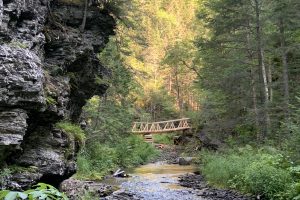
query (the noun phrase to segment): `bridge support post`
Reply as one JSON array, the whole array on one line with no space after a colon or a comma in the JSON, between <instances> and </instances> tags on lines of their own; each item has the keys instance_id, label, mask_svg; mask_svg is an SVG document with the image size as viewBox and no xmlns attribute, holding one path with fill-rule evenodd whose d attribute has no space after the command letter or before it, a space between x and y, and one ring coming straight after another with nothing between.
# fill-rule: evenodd
<instances>
[{"instance_id":1,"label":"bridge support post","mask_svg":"<svg viewBox=\"0 0 300 200\"><path fill-rule=\"evenodd\" d=\"M151 133L149 134L144 134L143 137L145 142L153 144L154 143L153 139L153 135Z\"/></svg>"}]
</instances>

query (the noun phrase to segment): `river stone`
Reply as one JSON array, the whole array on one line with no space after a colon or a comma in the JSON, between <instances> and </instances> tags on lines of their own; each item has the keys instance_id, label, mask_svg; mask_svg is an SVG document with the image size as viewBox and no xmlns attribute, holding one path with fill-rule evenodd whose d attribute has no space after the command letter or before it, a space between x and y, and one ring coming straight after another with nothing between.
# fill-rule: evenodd
<instances>
[{"instance_id":1,"label":"river stone","mask_svg":"<svg viewBox=\"0 0 300 200\"><path fill-rule=\"evenodd\" d=\"M178 164L181 165L190 165L194 160L194 158L192 157L179 157L178 160Z\"/></svg>"},{"instance_id":2,"label":"river stone","mask_svg":"<svg viewBox=\"0 0 300 200\"><path fill-rule=\"evenodd\" d=\"M68 197L73 200L81 199L81 198L85 193L87 191L93 194L98 197L98 199L101 197L105 197L113 193L117 188L114 187L103 183L92 181L85 181L79 180L72 178L66 180L61 183L60 188L63 192L65 192Z\"/></svg>"},{"instance_id":3,"label":"river stone","mask_svg":"<svg viewBox=\"0 0 300 200\"><path fill-rule=\"evenodd\" d=\"M42 174L37 172L22 171L21 173L16 173L8 177L2 186L2 188L4 188L16 190L21 190L29 185L33 185L38 178L39 180L42 176ZM0 187L1 189L1 185Z\"/></svg>"}]
</instances>

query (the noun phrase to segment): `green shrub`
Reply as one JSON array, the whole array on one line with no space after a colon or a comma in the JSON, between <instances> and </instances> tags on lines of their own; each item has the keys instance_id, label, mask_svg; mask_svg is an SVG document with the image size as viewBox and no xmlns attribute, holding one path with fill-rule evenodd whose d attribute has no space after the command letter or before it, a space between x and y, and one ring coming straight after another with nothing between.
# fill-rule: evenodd
<instances>
[{"instance_id":1,"label":"green shrub","mask_svg":"<svg viewBox=\"0 0 300 200\"><path fill-rule=\"evenodd\" d=\"M110 172L115 170L120 167L124 168L128 168L142 164L146 162L151 158L157 154L157 150L153 146L149 144L144 142L143 139L137 136L129 136L118 142L109 144L102 144L98 142L91 143L88 147L81 152L77 159L77 163L78 169L76 176L81 179L88 179L97 180L102 179L102 177Z\"/></svg>"},{"instance_id":2,"label":"green shrub","mask_svg":"<svg viewBox=\"0 0 300 200\"><path fill-rule=\"evenodd\" d=\"M292 183L291 175L289 174L287 170L282 170L284 169L277 168L271 165L265 164L259 162L255 162L245 169L245 178L246 190L254 194L261 195L265 196L270 199L276 199L276 196L281 192L287 190L289 184Z\"/></svg>"},{"instance_id":3,"label":"green shrub","mask_svg":"<svg viewBox=\"0 0 300 200\"><path fill-rule=\"evenodd\" d=\"M0 200L18 200L22 199L37 200L68 200L67 196L63 193L59 192L56 188L50 185L42 183L40 183L33 187L33 189L27 190L23 192L14 191L4 190L0 191Z\"/></svg>"},{"instance_id":4,"label":"green shrub","mask_svg":"<svg viewBox=\"0 0 300 200\"><path fill-rule=\"evenodd\" d=\"M290 199L298 195L292 176L293 173L297 173L297 167L289 168L286 166L290 164L284 156L276 149L268 147L256 150L249 146L248 147L228 151L222 154L218 153L205 152L201 154L202 165L203 165L201 169L203 174L209 183L210 184L220 187L231 188L236 189L243 192L256 194L257 195L262 195L270 199Z\"/></svg>"},{"instance_id":5,"label":"green shrub","mask_svg":"<svg viewBox=\"0 0 300 200\"><path fill-rule=\"evenodd\" d=\"M243 178L244 169L251 163L254 158L254 156L250 156L244 157L245 156L240 156L237 154L221 155L223 154L206 154L208 155L204 155L204 162L203 173L209 182L213 184L218 186L225 187L240 188L243 183Z\"/></svg>"},{"instance_id":6,"label":"green shrub","mask_svg":"<svg viewBox=\"0 0 300 200\"><path fill-rule=\"evenodd\" d=\"M157 135L153 135L153 139L155 143L166 144L170 145L174 143L174 134L155 134Z\"/></svg>"},{"instance_id":7,"label":"green shrub","mask_svg":"<svg viewBox=\"0 0 300 200\"><path fill-rule=\"evenodd\" d=\"M300 165L296 165L298 166L290 167L289 169L290 173L296 177L296 178L300 179Z\"/></svg>"},{"instance_id":8,"label":"green shrub","mask_svg":"<svg viewBox=\"0 0 300 200\"><path fill-rule=\"evenodd\" d=\"M97 143L95 143L90 146L88 150L81 152L77 159L77 164L78 168L77 175L78 178L83 179L102 180L103 176L110 172L110 170L113 170L118 166L116 165L117 161L117 157L116 150L112 148L111 149L108 145Z\"/></svg>"},{"instance_id":9,"label":"green shrub","mask_svg":"<svg viewBox=\"0 0 300 200\"><path fill-rule=\"evenodd\" d=\"M0 172L0 186L2 186L6 183L7 179L12 173L12 171L8 168L2 168Z\"/></svg>"},{"instance_id":10,"label":"green shrub","mask_svg":"<svg viewBox=\"0 0 300 200\"><path fill-rule=\"evenodd\" d=\"M289 196L287 197L292 197L293 199L294 200L300 200L300 181L296 183L292 185L291 184L290 191L289 189L287 193L285 193Z\"/></svg>"},{"instance_id":11,"label":"green shrub","mask_svg":"<svg viewBox=\"0 0 300 200\"><path fill-rule=\"evenodd\" d=\"M69 122L58 122L56 125L56 127L64 131L70 137L74 138L79 144L82 148L84 146L85 140L86 139L84 131L81 129L79 125L76 125Z\"/></svg>"},{"instance_id":12,"label":"green shrub","mask_svg":"<svg viewBox=\"0 0 300 200\"><path fill-rule=\"evenodd\" d=\"M121 141L116 147L117 152L118 156L118 165L122 167L130 167L145 163L146 162L156 154L157 152L153 146L145 142L144 142L142 138L137 136L129 136L129 137Z\"/></svg>"}]
</instances>

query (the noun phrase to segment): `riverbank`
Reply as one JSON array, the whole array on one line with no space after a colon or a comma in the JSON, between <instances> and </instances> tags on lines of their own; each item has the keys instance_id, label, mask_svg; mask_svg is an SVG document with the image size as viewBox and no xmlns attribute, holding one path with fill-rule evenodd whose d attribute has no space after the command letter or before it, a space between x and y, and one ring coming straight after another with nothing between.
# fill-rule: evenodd
<instances>
[{"instance_id":1,"label":"riverbank","mask_svg":"<svg viewBox=\"0 0 300 200\"><path fill-rule=\"evenodd\" d=\"M67 193L70 198L75 200L78 199L91 200L95 198L105 200L137 200L141 199L150 200L204 200L251 200L255 198L242 195L234 191L228 190L218 189L208 186L202 175L198 175L198 167L194 165L179 165L178 162L180 156L183 150L181 147L168 146L161 150L160 151L160 155L154 159L148 164L137 167L132 171L128 171L131 177L125 178L119 178L108 176L101 182L70 180L65 182L62 186L63 191Z\"/></svg>"},{"instance_id":2,"label":"riverbank","mask_svg":"<svg viewBox=\"0 0 300 200\"><path fill-rule=\"evenodd\" d=\"M202 175L192 173L194 174L186 174L182 176L179 177L179 183L181 186L194 189L197 192L195 192L198 196L203 198L207 200L251 200L255 199L255 197L243 195L235 191L222 189L217 189L209 186Z\"/></svg>"}]
</instances>

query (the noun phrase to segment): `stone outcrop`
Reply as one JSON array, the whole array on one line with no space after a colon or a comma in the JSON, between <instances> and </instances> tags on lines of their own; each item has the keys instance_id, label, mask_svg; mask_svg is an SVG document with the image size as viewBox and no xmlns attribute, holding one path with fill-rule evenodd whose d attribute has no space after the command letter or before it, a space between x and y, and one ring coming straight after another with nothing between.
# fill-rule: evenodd
<instances>
[{"instance_id":1,"label":"stone outcrop","mask_svg":"<svg viewBox=\"0 0 300 200\"><path fill-rule=\"evenodd\" d=\"M75 123L79 121L81 110L87 100L94 95L101 95L105 93L107 85L96 85L95 78L102 78L107 72L97 58L97 54L103 49L110 35L114 34L115 21L105 9L101 9L95 4L89 4L86 14L86 23L83 28L82 24L84 13L84 1L58 0L0 0L0 156L0 167L21 166L21 171L12 170L8 181L2 181L0 188L23 188L40 181L56 185L76 172L75 160L78 149L76 142L63 131L56 128L55 123L64 120L69 120Z\"/></svg>"},{"instance_id":2,"label":"stone outcrop","mask_svg":"<svg viewBox=\"0 0 300 200\"><path fill-rule=\"evenodd\" d=\"M82 181L71 178L62 182L60 188L69 198L73 200L77 200L82 199L82 197L86 192L87 191L92 194L99 199L99 198L104 197L110 195L119 188L102 183L98 182L90 181Z\"/></svg>"}]
</instances>

